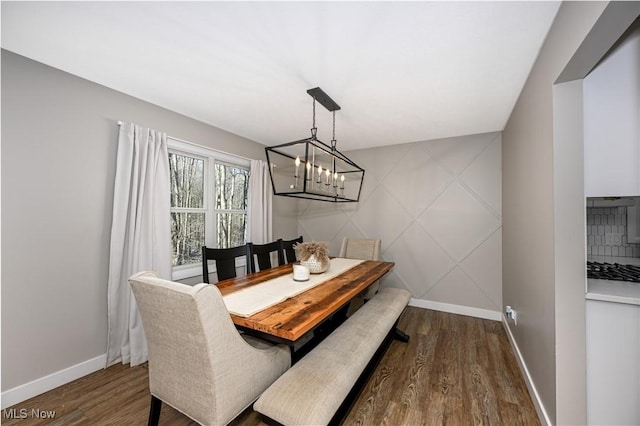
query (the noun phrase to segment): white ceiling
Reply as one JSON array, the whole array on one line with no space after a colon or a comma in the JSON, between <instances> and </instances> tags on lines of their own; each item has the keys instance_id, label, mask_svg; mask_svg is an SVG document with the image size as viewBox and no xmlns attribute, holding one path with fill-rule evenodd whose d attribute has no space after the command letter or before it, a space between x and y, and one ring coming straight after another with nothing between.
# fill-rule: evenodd
<instances>
[{"instance_id":1,"label":"white ceiling","mask_svg":"<svg viewBox=\"0 0 640 426\"><path fill-rule=\"evenodd\" d=\"M341 151L502 130L517 99L557 11L559 2L138 2L2 2L2 47L8 50L267 145L307 138L312 119L312 99L305 90L319 86L343 108L336 113L337 146ZM331 114L319 105L316 113L319 138L328 143L331 139Z\"/></svg>"}]
</instances>

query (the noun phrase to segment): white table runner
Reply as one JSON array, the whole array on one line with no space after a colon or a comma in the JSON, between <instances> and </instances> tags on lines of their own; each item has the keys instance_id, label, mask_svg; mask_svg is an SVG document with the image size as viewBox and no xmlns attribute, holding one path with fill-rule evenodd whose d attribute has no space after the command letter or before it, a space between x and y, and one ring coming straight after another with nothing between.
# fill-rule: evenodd
<instances>
[{"instance_id":1,"label":"white table runner","mask_svg":"<svg viewBox=\"0 0 640 426\"><path fill-rule=\"evenodd\" d=\"M329 268L326 272L319 274L311 274L309 281L301 282L294 281L292 273L269 280L242 290L223 296L223 299L228 310L232 314L243 317L250 317L256 313L275 305L287 299L295 296L341 274L346 271L363 262L363 260L340 258L331 258Z\"/></svg>"}]
</instances>

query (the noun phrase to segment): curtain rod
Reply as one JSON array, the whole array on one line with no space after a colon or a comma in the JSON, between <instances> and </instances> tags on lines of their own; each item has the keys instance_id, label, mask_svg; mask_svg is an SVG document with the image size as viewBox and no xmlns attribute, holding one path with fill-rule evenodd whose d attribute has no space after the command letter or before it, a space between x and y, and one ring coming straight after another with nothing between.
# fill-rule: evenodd
<instances>
[{"instance_id":1,"label":"curtain rod","mask_svg":"<svg viewBox=\"0 0 640 426\"><path fill-rule=\"evenodd\" d=\"M236 157L241 159L250 161L255 160L255 159L242 156L235 154L230 153L213 148L203 145L188 141L169 135L167 135L168 138L184 143L207 149L211 149L220 153L227 155ZM124 122L118 119L117 124L119 126L123 126Z\"/></svg>"}]
</instances>

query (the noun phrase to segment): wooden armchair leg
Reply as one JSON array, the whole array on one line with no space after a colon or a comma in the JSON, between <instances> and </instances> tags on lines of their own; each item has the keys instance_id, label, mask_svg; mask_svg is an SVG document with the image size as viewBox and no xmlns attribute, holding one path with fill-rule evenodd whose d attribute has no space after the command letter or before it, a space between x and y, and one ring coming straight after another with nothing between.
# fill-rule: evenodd
<instances>
[{"instance_id":1,"label":"wooden armchair leg","mask_svg":"<svg viewBox=\"0 0 640 426\"><path fill-rule=\"evenodd\" d=\"M149 426L157 426L159 423L159 419L161 410L162 402L161 400L152 395L151 400L149 416L148 423Z\"/></svg>"}]
</instances>

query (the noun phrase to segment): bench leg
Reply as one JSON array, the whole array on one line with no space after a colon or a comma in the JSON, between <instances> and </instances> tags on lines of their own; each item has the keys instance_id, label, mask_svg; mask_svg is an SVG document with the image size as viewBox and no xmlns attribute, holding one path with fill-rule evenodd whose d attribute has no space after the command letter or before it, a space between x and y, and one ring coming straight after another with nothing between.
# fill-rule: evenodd
<instances>
[{"instance_id":1,"label":"bench leg","mask_svg":"<svg viewBox=\"0 0 640 426\"><path fill-rule=\"evenodd\" d=\"M405 333L401 330L396 327L394 327L393 334L394 339L406 343L408 342L410 337Z\"/></svg>"},{"instance_id":2,"label":"bench leg","mask_svg":"<svg viewBox=\"0 0 640 426\"><path fill-rule=\"evenodd\" d=\"M159 422L160 413L161 411L162 401L154 396L152 394L151 400L149 416L148 423L149 426L157 426Z\"/></svg>"}]
</instances>

